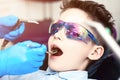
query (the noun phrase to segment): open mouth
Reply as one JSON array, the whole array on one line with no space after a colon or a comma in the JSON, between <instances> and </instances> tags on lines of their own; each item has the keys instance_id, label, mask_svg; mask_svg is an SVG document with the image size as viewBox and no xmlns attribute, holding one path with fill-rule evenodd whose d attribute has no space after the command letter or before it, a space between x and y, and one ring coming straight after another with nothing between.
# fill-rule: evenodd
<instances>
[{"instance_id":1,"label":"open mouth","mask_svg":"<svg viewBox=\"0 0 120 80\"><path fill-rule=\"evenodd\" d=\"M58 47L54 45L53 47L52 45L51 52L50 53L54 56L61 56L63 54L62 50Z\"/></svg>"}]
</instances>

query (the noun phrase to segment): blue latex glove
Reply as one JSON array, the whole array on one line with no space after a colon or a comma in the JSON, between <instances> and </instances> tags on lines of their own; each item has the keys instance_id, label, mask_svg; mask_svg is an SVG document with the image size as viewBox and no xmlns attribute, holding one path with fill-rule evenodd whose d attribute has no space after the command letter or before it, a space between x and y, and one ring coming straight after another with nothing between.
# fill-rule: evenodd
<instances>
[{"instance_id":1,"label":"blue latex glove","mask_svg":"<svg viewBox=\"0 0 120 80\"><path fill-rule=\"evenodd\" d=\"M47 49L45 45L42 45L35 42L29 41L23 41L25 42L20 42L14 45L13 46L6 49L0 52L0 76L7 75L19 75L28 73L33 72L39 70L39 67L42 66L43 62L45 58L45 54Z\"/></svg>"},{"instance_id":2,"label":"blue latex glove","mask_svg":"<svg viewBox=\"0 0 120 80\"><path fill-rule=\"evenodd\" d=\"M20 23L22 24L16 28L17 29L12 30L13 27L17 22L19 20L18 17L12 15L8 15L10 16L0 17L0 38L3 38L9 41L12 41L19 37L24 31L25 27L25 24L24 23Z\"/></svg>"}]
</instances>

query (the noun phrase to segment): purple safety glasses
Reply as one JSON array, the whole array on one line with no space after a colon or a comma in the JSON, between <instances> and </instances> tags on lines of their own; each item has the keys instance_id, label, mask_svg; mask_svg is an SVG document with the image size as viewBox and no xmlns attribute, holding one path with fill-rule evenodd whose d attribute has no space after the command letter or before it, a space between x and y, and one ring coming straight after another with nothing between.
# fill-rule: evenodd
<instances>
[{"instance_id":1,"label":"purple safety glasses","mask_svg":"<svg viewBox=\"0 0 120 80\"><path fill-rule=\"evenodd\" d=\"M49 32L52 36L53 35L56 33L64 27L65 27L65 33L67 37L67 38L71 39L78 40L82 41L86 43L89 41L90 41L90 39L96 44L98 45L99 43L92 33L83 26L82 25L70 22L65 22L61 20L59 20L55 23L51 24L51 26L49 28Z\"/></svg>"}]
</instances>

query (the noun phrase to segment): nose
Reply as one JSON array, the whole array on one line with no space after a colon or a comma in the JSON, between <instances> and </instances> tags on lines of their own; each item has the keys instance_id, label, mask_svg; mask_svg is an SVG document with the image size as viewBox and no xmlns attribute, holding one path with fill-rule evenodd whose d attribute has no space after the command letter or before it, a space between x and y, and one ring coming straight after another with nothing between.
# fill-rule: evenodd
<instances>
[{"instance_id":1,"label":"nose","mask_svg":"<svg viewBox=\"0 0 120 80\"><path fill-rule=\"evenodd\" d=\"M54 34L54 39L62 40L61 39L59 32L58 32Z\"/></svg>"},{"instance_id":2,"label":"nose","mask_svg":"<svg viewBox=\"0 0 120 80\"><path fill-rule=\"evenodd\" d=\"M65 34L64 33L64 29L62 29L60 30L54 34L54 39L63 40L63 38Z\"/></svg>"},{"instance_id":3,"label":"nose","mask_svg":"<svg viewBox=\"0 0 120 80\"><path fill-rule=\"evenodd\" d=\"M54 40L55 39L61 40L61 38L56 36L54 36Z\"/></svg>"}]
</instances>

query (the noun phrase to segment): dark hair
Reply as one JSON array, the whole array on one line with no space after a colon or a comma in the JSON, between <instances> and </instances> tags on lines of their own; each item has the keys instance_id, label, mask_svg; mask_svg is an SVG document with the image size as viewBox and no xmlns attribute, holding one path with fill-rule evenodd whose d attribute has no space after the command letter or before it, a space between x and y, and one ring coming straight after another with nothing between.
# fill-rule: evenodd
<instances>
[{"instance_id":1,"label":"dark hair","mask_svg":"<svg viewBox=\"0 0 120 80\"><path fill-rule=\"evenodd\" d=\"M108 10L106 10L104 5L103 4L99 4L96 2L92 1L88 1L76 0L72 0L68 2L66 1L68 0L65 0L62 7L61 6L62 12L63 12L68 9L71 8L77 8L82 10L86 12L91 18L93 20L101 23L110 30L112 36L116 39L116 31L114 27L114 21L112 16ZM104 45L105 43L103 41L100 37L97 37L97 38L104 47ZM97 33L96 31L95 33Z\"/></svg>"},{"instance_id":2,"label":"dark hair","mask_svg":"<svg viewBox=\"0 0 120 80\"><path fill-rule=\"evenodd\" d=\"M68 9L71 8L77 8L82 10L88 14L93 21L95 21L99 22L110 30L112 36L116 39L116 31L114 27L114 21L112 16L108 10L106 10L105 6L102 4L98 4L97 2L91 1L74 0L69 1L65 0L63 0L63 6L61 7L62 11L63 12ZM95 63L91 65L87 68L89 76L91 76L93 73L94 75L94 73L99 65L101 64L99 63L103 63L102 62L106 57L107 54L108 56L109 50L106 50L104 53L104 54L100 60L93 62ZM103 42L102 38L98 37L96 37L100 42L100 43L105 49L107 48L104 41ZM93 31L96 33L97 33L95 30ZM99 35L98 33L97 35Z\"/></svg>"}]
</instances>

